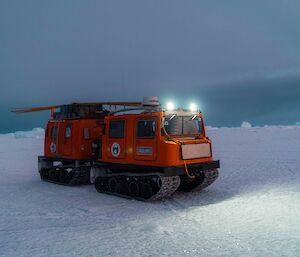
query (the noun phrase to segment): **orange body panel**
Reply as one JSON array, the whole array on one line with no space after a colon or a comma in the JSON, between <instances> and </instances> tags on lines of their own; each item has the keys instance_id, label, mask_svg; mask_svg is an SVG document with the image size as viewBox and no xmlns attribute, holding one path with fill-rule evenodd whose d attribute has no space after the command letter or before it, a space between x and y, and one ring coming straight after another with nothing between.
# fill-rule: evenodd
<instances>
[{"instance_id":1,"label":"orange body panel","mask_svg":"<svg viewBox=\"0 0 300 257\"><path fill-rule=\"evenodd\" d=\"M93 119L86 120L82 119L80 120L58 120L60 121L51 120L48 122L45 136L44 153L45 157L58 157L66 159L77 160L89 160L95 158L92 151L92 147L93 141L102 137L103 129L103 121L99 120L91 120ZM57 132L52 132L55 127L57 128ZM69 126L70 130L68 132L66 131Z\"/></svg>"},{"instance_id":2,"label":"orange body panel","mask_svg":"<svg viewBox=\"0 0 300 257\"><path fill-rule=\"evenodd\" d=\"M146 112L139 114L130 114L108 115L103 119L98 120L92 119L69 119L56 121L51 119L47 125L45 140L45 147L44 152L46 157L51 157L75 160L96 160L100 162L137 165L154 166L162 167L177 166L188 164L194 164L212 161L212 156L187 160L183 160L181 150L180 144L198 144L207 143L211 146L211 141L206 137L204 123L203 126L203 133L200 135L182 135L179 137L173 137L175 140L168 140L167 136L162 135L161 131L164 114L163 112ZM147 138L139 138L137 135L137 121L155 120L155 136ZM109 131L111 122L120 120L124 121L124 136L121 138L110 138ZM101 149L102 155L96 156L91 147L96 140L101 141ZM185 140L184 137L191 137ZM56 126L57 132L54 131ZM177 139L180 143L176 143ZM198 114L203 119L202 115Z\"/></svg>"},{"instance_id":3,"label":"orange body panel","mask_svg":"<svg viewBox=\"0 0 300 257\"><path fill-rule=\"evenodd\" d=\"M166 136L161 135L161 122L163 118L163 113L158 112L156 113L130 114L115 116L108 116L105 118L106 130L105 137L103 137L103 153L102 158L100 161L124 164L129 164L164 167L173 166L177 166L187 164L194 164L204 162L212 161L212 156L205 158L200 158L184 161L181 156L181 146L175 142L167 140ZM137 120L154 119L156 122L155 137L151 138L145 138L141 139L137 138ZM109 122L118 120L125 120L125 134L124 138L120 139L109 138ZM181 140L179 141L184 144L203 143L209 143L211 146L211 142L205 135L205 129L202 135L196 135L200 138L195 139ZM120 147L120 152L119 156L112 156L112 147L116 142ZM143 155L138 153L138 148L142 148L147 149L152 149L152 154Z\"/></svg>"}]
</instances>

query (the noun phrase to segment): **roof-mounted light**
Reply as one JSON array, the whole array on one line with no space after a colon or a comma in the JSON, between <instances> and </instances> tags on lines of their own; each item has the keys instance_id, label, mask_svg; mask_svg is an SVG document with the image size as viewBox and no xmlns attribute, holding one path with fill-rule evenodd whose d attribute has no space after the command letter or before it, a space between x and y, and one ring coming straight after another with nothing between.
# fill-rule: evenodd
<instances>
[{"instance_id":1,"label":"roof-mounted light","mask_svg":"<svg viewBox=\"0 0 300 257\"><path fill-rule=\"evenodd\" d=\"M191 103L190 106L190 111L195 112L197 111L197 105L195 103Z\"/></svg>"},{"instance_id":2,"label":"roof-mounted light","mask_svg":"<svg viewBox=\"0 0 300 257\"><path fill-rule=\"evenodd\" d=\"M175 107L173 103L172 102L168 102L166 106L167 110L170 111L174 110Z\"/></svg>"}]
</instances>

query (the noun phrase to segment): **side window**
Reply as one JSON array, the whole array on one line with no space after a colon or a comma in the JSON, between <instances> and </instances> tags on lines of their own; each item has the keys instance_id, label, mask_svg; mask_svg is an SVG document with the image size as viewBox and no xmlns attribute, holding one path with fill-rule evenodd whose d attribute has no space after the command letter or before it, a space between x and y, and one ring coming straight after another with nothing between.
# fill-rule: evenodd
<instances>
[{"instance_id":1,"label":"side window","mask_svg":"<svg viewBox=\"0 0 300 257\"><path fill-rule=\"evenodd\" d=\"M53 128L52 126L51 133L51 137L52 139L56 139L58 134L58 128L59 127L55 126Z\"/></svg>"},{"instance_id":2,"label":"side window","mask_svg":"<svg viewBox=\"0 0 300 257\"><path fill-rule=\"evenodd\" d=\"M84 139L90 139L90 135L89 128L84 128L83 132L84 134Z\"/></svg>"},{"instance_id":3,"label":"side window","mask_svg":"<svg viewBox=\"0 0 300 257\"><path fill-rule=\"evenodd\" d=\"M137 137L140 138L151 138L155 136L155 131L156 125L155 120L139 120L137 123Z\"/></svg>"},{"instance_id":4,"label":"side window","mask_svg":"<svg viewBox=\"0 0 300 257\"><path fill-rule=\"evenodd\" d=\"M124 138L124 134L125 122L124 120L120 120L116 121L112 121L110 122L109 131L109 137L112 138Z\"/></svg>"},{"instance_id":5,"label":"side window","mask_svg":"<svg viewBox=\"0 0 300 257\"><path fill-rule=\"evenodd\" d=\"M72 125L71 124L67 124L65 131L65 138L67 139L71 138L72 134L71 136L72 132Z\"/></svg>"}]
</instances>

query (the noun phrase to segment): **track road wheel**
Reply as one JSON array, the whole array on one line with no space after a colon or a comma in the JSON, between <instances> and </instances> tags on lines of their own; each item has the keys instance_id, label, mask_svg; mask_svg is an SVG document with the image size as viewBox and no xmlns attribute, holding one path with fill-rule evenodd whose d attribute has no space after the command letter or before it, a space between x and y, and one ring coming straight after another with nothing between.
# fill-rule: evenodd
<instances>
[{"instance_id":1,"label":"track road wheel","mask_svg":"<svg viewBox=\"0 0 300 257\"><path fill-rule=\"evenodd\" d=\"M141 182L140 185L140 195L144 200L145 198L145 200L150 198L152 196L153 192L152 187L147 183Z\"/></svg>"},{"instance_id":2,"label":"track road wheel","mask_svg":"<svg viewBox=\"0 0 300 257\"><path fill-rule=\"evenodd\" d=\"M118 188L118 182L116 178L110 178L108 181L108 185L110 193L111 192L116 192Z\"/></svg>"},{"instance_id":3,"label":"track road wheel","mask_svg":"<svg viewBox=\"0 0 300 257\"><path fill-rule=\"evenodd\" d=\"M66 171L65 176L65 183L69 183L72 179L74 174L74 171L68 171L70 172Z\"/></svg>"},{"instance_id":4,"label":"track road wheel","mask_svg":"<svg viewBox=\"0 0 300 257\"><path fill-rule=\"evenodd\" d=\"M60 170L59 177L59 182L61 183L65 183L65 177L66 173L63 169L61 172Z\"/></svg>"},{"instance_id":5,"label":"track road wheel","mask_svg":"<svg viewBox=\"0 0 300 257\"><path fill-rule=\"evenodd\" d=\"M59 171L55 170L51 170L50 173L50 179L55 182L58 182L59 180Z\"/></svg>"},{"instance_id":6,"label":"track road wheel","mask_svg":"<svg viewBox=\"0 0 300 257\"><path fill-rule=\"evenodd\" d=\"M139 196L140 191L138 183L136 181L132 181L132 183L131 181L128 187L129 193L131 196Z\"/></svg>"},{"instance_id":7,"label":"track road wheel","mask_svg":"<svg viewBox=\"0 0 300 257\"><path fill-rule=\"evenodd\" d=\"M178 189L179 191L188 192L192 191L194 189L201 184L204 180L204 176L203 172L200 176L194 179L185 178L185 177L181 179L181 183L179 189Z\"/></svg>"},{"instance_id":8,"label":"track road wheel","mask_svg":"<svg viewBox=\"0 0 300 257\"><path fill-rule=\"evenodd\" d=\"M120 195L128 196L129 194L128 181L124 179L120 179L119 181L118 179L118 184L117 193L122 194Z\"/></svg>"},{"instance_id":9,"label":"track road wheel","mask_svg":"<svg viewBox=\"0 0 300 257\"><path fill-rule=\"evenodd\" d=\"M49 179L49 174L47 169L41 169L40 174L40 176L42 180L47 179L45 180Z\"/></svg>"},{"instance_id":10,"label":"track road wheel","mask_svg":"<svg viewBox=\"0 0 300 257\"><path fill-rule=\"evenodd\" d=\"M158 188L161 188L162 186L162 181L160 177L158 179L157 177L156 183Z\"/></svg>"},{"instance_id":11,"label":"track road wheel","mask_svg":"<svg viewBox=\"0 0 300 257\"><path fill-rule=\"evenodd\" d=\"M97 192L102 193L106 191L106 187L105 182L100 178L102 177L97 177L95 180L94 185L97 191Z\"/></svg>"}]
</instances>

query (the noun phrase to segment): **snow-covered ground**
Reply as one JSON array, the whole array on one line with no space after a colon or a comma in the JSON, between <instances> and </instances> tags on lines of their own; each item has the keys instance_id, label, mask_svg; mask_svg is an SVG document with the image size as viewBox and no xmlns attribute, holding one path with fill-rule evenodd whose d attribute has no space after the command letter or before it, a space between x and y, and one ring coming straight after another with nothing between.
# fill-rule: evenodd
<instances>
[{"instance_id":1,"label":"snow-covered ground","mask_svg":"<svg viewBox=\"0 0 300 257\"><path fill-rule=\"evenodd\" d=\"M42 153L43 138L41 129L30 134L19 132L15 134L0 135L0 256L123 256L258 256L300 256L300 127L276 127L254 128L245 125L243 128L232 128L210 129L208 133L214 142L215 157L221 161L220 177L213 185L202 192L194 193L176 193L173 198L159 202L145 203L97 193L93 186L66 187L40 181L37 171L37 155Z\"/></svg>"}]
</instances>

